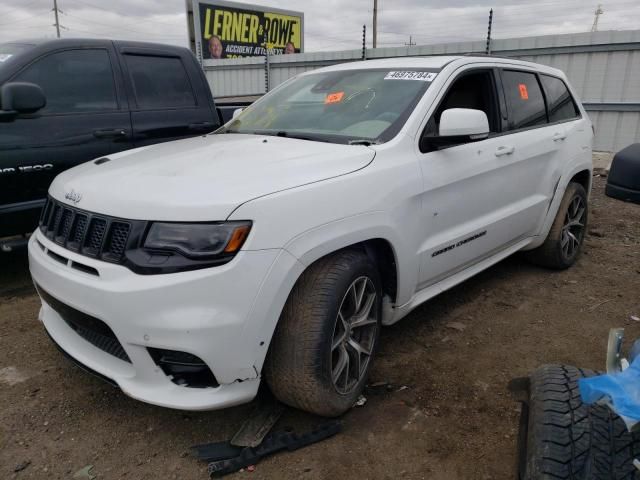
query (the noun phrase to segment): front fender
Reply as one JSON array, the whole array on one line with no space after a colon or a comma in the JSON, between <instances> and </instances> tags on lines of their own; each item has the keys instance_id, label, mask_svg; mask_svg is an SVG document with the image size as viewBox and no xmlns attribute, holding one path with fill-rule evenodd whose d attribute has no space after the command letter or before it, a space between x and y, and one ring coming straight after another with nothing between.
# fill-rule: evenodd
<instances>
[{"instance_id":1,"label":"front fender","mask_svg":"<svg viewBox=\"0 0 640 480\"><path fill-rule=\"evenodd\" d=\"M306 266L333 252L356 244L375 239L382 239L390 244L395 256L397 275L397 294L396 303L400 304L408 300L413 293L418 275L418 263L406 253L412 250L409 245L404 245L405 241L398 233L403 230L397 226L393 226L393 222L386 211L374 211L336 220L314 228L294 237L285 245L285 249Z\"/></svg>"}]
</instances>

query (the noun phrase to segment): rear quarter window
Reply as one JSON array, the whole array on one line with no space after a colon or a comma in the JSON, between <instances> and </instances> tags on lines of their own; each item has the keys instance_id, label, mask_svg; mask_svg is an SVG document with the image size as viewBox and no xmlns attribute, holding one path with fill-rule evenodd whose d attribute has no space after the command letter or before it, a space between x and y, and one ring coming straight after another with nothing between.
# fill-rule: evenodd
<instances>
[{"instance_id":1,"label":"rear quarter window","mask_svg":"<svg viewBox=\"0 0 640 480\"><path fill-rule=\"evenodd\" d=\"M575 101L564 82L558 78L546 75L541 75L540 78L546 95L549 119L550 122L566 121L579 117L580 113Z\"/></svg>"},{"instance_id":2,"label":"rear quarter window","mask_svg":"<svg viewBox=\"0 0 640 480\"><path fill-rule=\"evenodd\" d=\"M547 117L544 99L542 91L536 76L534 73L518 71L505 70L503 73L503 82L506 99L508 104L510 120L509 121L509 129L514 130L547 124Z\"/></svg>"}]
</instances>

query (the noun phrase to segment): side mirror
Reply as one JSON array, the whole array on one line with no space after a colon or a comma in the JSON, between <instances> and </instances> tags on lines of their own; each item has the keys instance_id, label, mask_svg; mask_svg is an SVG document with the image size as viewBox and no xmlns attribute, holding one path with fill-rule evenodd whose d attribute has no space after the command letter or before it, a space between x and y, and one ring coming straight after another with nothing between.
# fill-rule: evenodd
<instances>
[{"instance_id":1,"label":"side mirror","mask_svg":"<svg viewBox=\"0 0 640 480\"><path fill-rule=\"evenodd\" d=\"M427 143L439 147L472 142L487 139L489 134L489 124L487 116L484 111L474 109L458 108L452 108L442 112L440 120L439 133L437 136L425 136L422 140Z\"/></svg>"},{"instance_id":2,"label":"side mirror","mask_svg":"<svg viewBox=\"0 0 640 480\"><path fill-rule=\"evenodd\" d=\"M37 84L22 82L13 82L3 85L0 89L0 105L4 113L24 113L28 114L33 113L43 108L46 104L46 98L42 89Z\"/></svg>"},{"instance_id":3,"label":"side mirror","mask_svg":"<svg viewBox=\"0 0 640 480\"><path fill-rule=\"evenodd\" d=\"M234 110L232 115L232 119L234 119L236 118L243 112L244 108L238 108Z\"/></svg>"}]
</instances>

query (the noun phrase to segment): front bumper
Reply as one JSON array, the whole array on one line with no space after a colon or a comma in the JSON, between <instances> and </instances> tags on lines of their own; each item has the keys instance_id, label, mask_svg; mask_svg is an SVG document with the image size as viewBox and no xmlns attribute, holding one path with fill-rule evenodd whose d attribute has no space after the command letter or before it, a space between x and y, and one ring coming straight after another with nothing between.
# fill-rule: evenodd
<instances>
[{"instance_id":1,"label":"front bumper","mask_svg":"<svg viewBox=\"0 0 640 480\"><path fill-rule=\"evenodd\" d=\"M256 395L260 381L259 374L279 312L286 298L281 289L287 289L303 266L285 250L241 251L230 263L209 269L162 275L138 275L123 267L81 256L60 247L36 230L29 243L30 270L35 283L44 293L39 317L48 333L59 347L79 363L113 381L129 396L153 404L177 409L196 410L221 408L248 402ZM194 388L175 384L154 361L148 347L184 352L197 356L205 362L219 383L218 387ZM126 353L125 358L109 353L78 333L60 313L61 307L52 308L53 298L81 314L100 320L111 330Z\"/></svg>"}]
</instances>

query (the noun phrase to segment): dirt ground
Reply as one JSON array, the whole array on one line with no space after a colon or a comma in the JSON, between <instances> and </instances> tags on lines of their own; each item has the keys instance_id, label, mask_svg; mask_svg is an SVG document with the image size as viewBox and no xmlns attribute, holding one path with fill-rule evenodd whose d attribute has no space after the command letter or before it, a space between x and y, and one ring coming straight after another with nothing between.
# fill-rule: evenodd
<instances>
[{"instance_id":1,"label":"dirt ground","mask_svg":"<svg viewBox=\"0 0 640 480\"><path fill-rule=\"evenodd\" d=\"M620 202L603 196L604 180L596 176L589 232L583 254L576 266L564 272L550 272L527 264L519 255L509 259L422 306L402 322L383 331L380 355L374 365L371 381L409 387L392 393L370 394L366 406L354 409L344 416L344 432L333 438L299 451L279 454L259 463L254 472L241 472L230 478L309 479L345 478L376 479L514 479L519 406L511 400L505 385L512 377L523 376L543 363L562 362L596 369L603 368L608 328L624 325L628 337L640 336L640 324L629 317L640 314L640 206ZM71 366L50 343L37 319L39 301L30 285L25 254L0 257L0 478L39 479L68 479L88 464L97 479L207 479L206 467L187 455L191 444L229 439L253 406L246 406L219 412L186 413L150 406L125 397L121 392ZM277 426L308 427L318 420L300 412L288 411ZM30 462L21 472L13 470Z\"/></svg>"}]
</instances>

